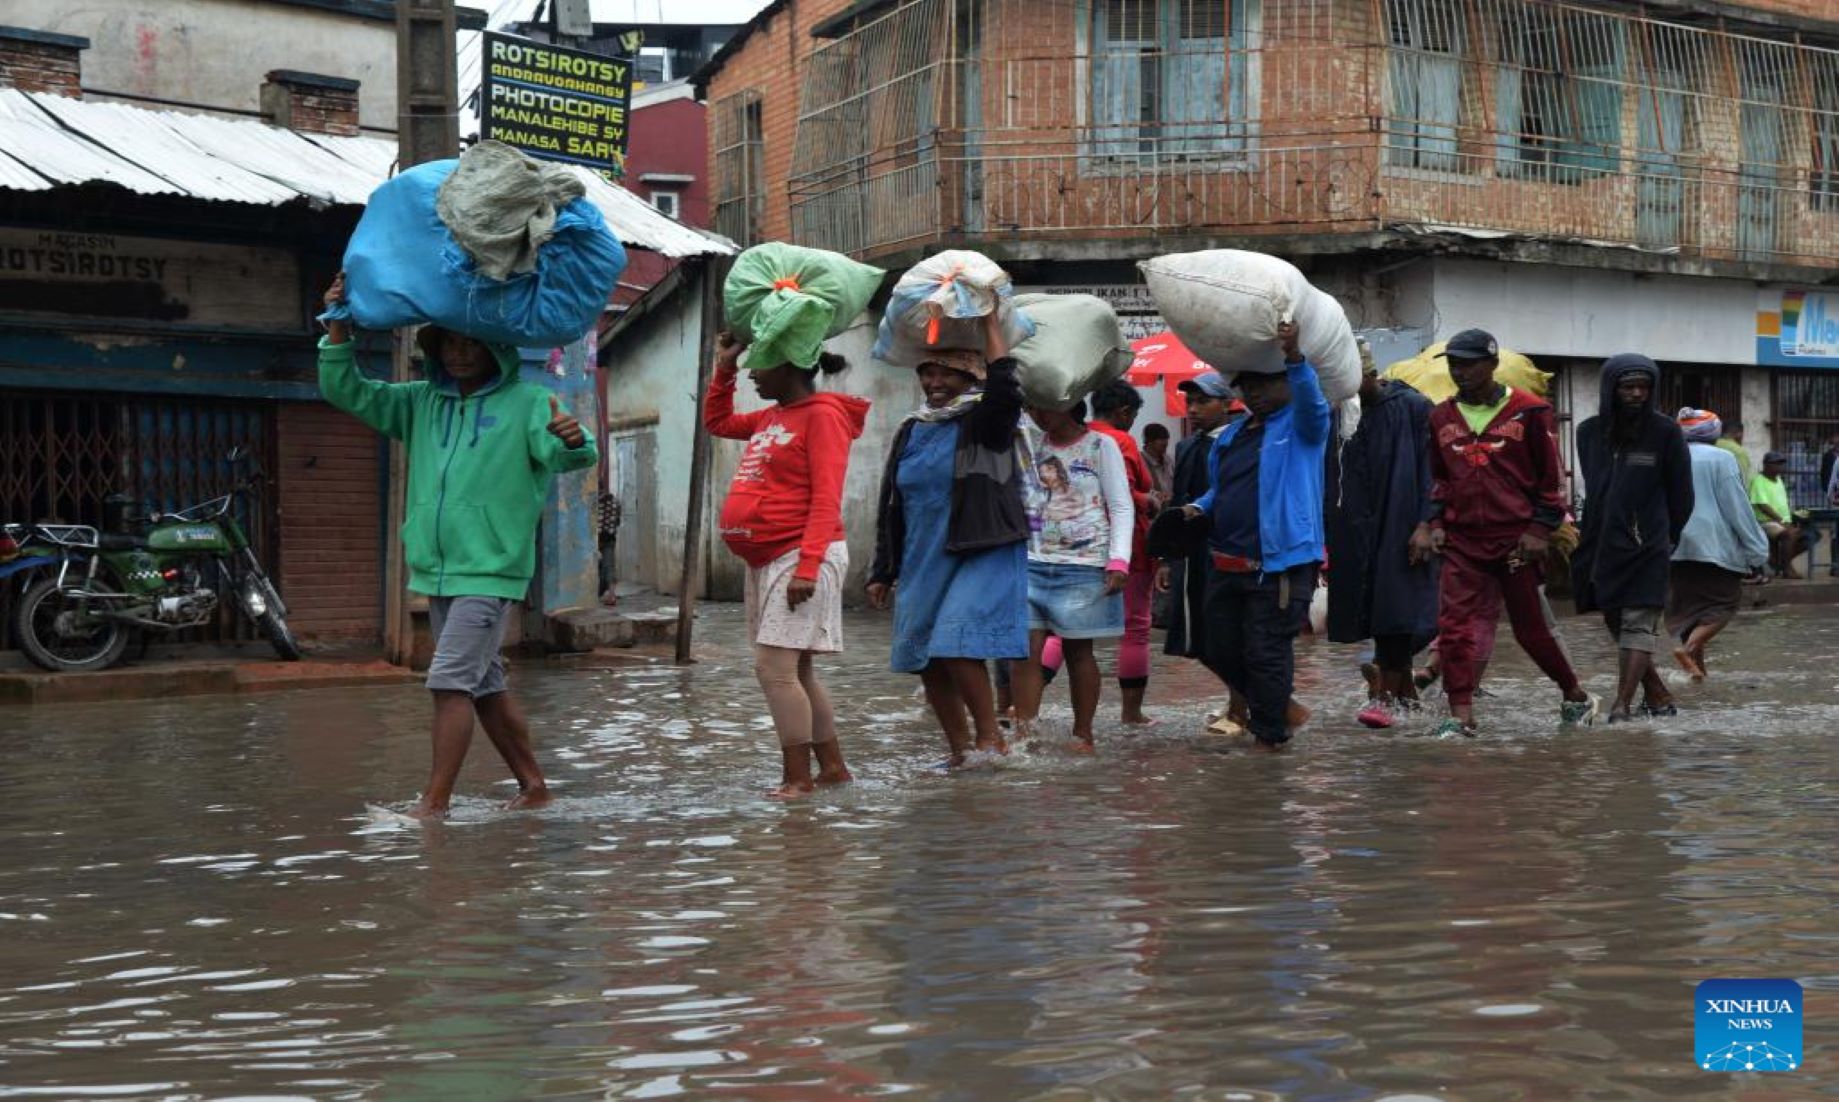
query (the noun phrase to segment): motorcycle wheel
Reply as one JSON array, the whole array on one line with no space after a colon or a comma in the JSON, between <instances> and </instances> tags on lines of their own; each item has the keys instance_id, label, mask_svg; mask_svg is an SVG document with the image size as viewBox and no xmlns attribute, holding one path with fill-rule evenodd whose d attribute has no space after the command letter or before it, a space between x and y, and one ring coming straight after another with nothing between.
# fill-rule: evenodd
<instances>
[{"instance_id":1,"label":"motorcycle wheel","mask_svg":"<svg viewBox=\"0 0 1839 1102\"><path fill-rule=\"evenodd\" d=\"M48 577L30 586L20 600L15 615L15 628L22 650L34 664L52 672L80 672L106 669L118 662L129 641L128 626L116 621L93 619L81 622L77 600L66 597L55 577Z\"/></svg>"},{"instance_id":2,"label":"motorcycle wheel","mask_svg":"<svg viewBox=\"0 0 1839 1102\"><path fill-rule=\"evenodd\" d=\"M271 609L263 615L259 622L260 629L271 644L280 658L286 661L298 661L302 659L303 653L284 619Z\"/></svg>"}]
</instances>

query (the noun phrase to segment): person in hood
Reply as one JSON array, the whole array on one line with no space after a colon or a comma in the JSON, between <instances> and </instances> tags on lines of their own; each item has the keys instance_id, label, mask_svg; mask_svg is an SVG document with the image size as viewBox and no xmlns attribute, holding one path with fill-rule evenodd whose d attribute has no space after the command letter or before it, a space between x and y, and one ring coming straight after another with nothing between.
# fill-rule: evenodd
<instances>
[{"instance_id":1,"label":"person in hood","mask_svg":"<svg viewBox=\"0 0 1839 1102\"><path fill-rule=\"evenodd\" d=\"M1415 707L1419 695L1413 680L1412 659L1436 634L1437 575L1431 558L1409 554L1411 537L1430 524L1432 508L1429 435L1430 400L1404 384L1380 379L1369 353L1358 394L1362 410L1357 430L1341 449L1329 448L1325 511L1328 558L1328 637L1339 644L1373 640L1376 674L1357 721L1372 729L1392 728L1396 709Z\"/></svg>"},{"instance_id":2,"label":"person in hood","mask_svg":"<svg viewBox=\"0 0 1839 1102\"><path fill-rule=\"evenodd\" d=\"M735 413L734 398L742 346L729 334L723 332L704 412L705 425L714 436L747 441L721 512L720 533L727 546L746 563L745 608L756 673L778 733L783 759L782 782L770 795L785 800L809 795L817 787L851 780L841 749L831 702L815 671L813 656L842 650L842 592L849 556L840 510L851 445L862 434L870 402L858 397L816 390L816 374L837 374L848 366L843 357L820 352L812 364L747 362L757 395L773 404L757 412Z\"/></svg>"},{"instance_id":3,"label":"person in hood","mask_svg":"<svg viewBox=\"0 0 1839 1102\"><path fill-rule=\"evenodd\" d=\"M1499 345L1488 332L1471 328L1452 336L1443 353L1458 392L1433 408L1430 415L1432 496L1431 522L1413 533L1408 553L1415 559L1440 554L1438 641L1440 667L1451 714L1436 734L1474 736L1478 730L1472 706L1492 629L1504 605L1518 643L1561 691L1560 722L1565 726L1594 723L1599 703L1583 690L1573 668L1546 619L1540 591L1544 559L1554 532L1562 525L1565 511L1553 409L1546 401L1495 381Z\"/></svg>"},{"instance_id":4,"label":"person in hood","mask_svg":"<svg viewBox=\"0 0 1839 1102\"><path fill-rule=\"evenodd\" d=\"M972 750L1005 753L987 661L1028 658L1027 544L1030 532L1022 496L1023 460L1017 437L1023 402L1015 359L1009 358L997 314L986 319L984 350L938 349L915 366L924 404L900 425L890 448L879 493L876 550L867 593L875 608L895 607L890 665L895 672L917 673L949 747L948 768L963 766Z\"/></svg>"},{"instance_id":5,"label":"person in hood","mask_svg":"<svg viewBox=\"0 0 1839 1102\"><path fill-rule=\"evenodd\" d=\"M366 379L356 369L342 272L325 294L327 335L319 342L318 372L321 392L326 401L408 448L407 513L401 533L411 590L427 596L435 649L426 680L434 699L432 771L414 815L425 819L445 816L472 738L475 716L508 766L520 789L511 808L537 808L550 800L521 708L508 689L501 645L514 606L524 600L536 565L536 533L553 475L595 467L599 458L594 441L547 390L520 379L518 351L429 325L418 334L427 380L395 384Z\"/></svg>"},{"instance_id":6,"label":"person in hood","mask_svg":"<svg viewBox=\"0 0 1839 1102\"><path fill-rule=\"evenodd\" d=\"M1573 591L1579 613L1600 610L1619 649L1618 689L1608 717L1610 723L1630 721L1636 689L1644 689L1643 713L1657 717L1677 714L1672 697L1652 660L1659 643L1673 551L1694 509L1693 464L1678 422L1655 409L1654 392L1660 378L1657 363L1642 354L1626 353L1608 358L1602 369L1599 414L1583 422L1576 430L1578 465L1584 480L1585 500L1579 547L1572 560Z\"/></svg>"}]
</instances>

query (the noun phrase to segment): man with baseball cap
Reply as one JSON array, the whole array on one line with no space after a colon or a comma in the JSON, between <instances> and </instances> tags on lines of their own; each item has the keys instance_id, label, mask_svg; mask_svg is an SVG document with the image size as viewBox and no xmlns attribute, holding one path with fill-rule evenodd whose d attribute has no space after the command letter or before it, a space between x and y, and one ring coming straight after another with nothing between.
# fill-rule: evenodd
<instances>
[{"instance_id":1,"label":"man with baseball cap","mask_svg":"<svg viewBox=\"0 0 1839 1102\"><path fill-rule=\"evenodd\" d=\"M1553 409L1545 400L1495 382L1499 347L1490 333L1470 328L1451 337L1444 352L1458 393L1434 407L1430 414L1432 495L1431 518L1416 529L1409 542L1410 561L1419 562L1436 553L1443 557L1439 589L1438 646L1450 715L1437 733L1475 735L1473 700L1479 678L1479 647L1485 626L1495 623L1504 604L1518 643L1563 693L1560 721L1567 726L1594 722L1598 702L1585 691L1544 617L1540 594L1544 555L1553 531L1563 522L1565 507Z\"/></svg>"},{"instance_id":2,"label":"man with baseball cap","mask_svg":"<svg viewBox=\"0 0 1839 1102\"><path fill-rule=\"evenodd\" d=\"M1817 529L1812 536L1794 517L1784 476L1787 468L1787 457L1779 451L1770 451L1765 454L1761 471L1753 476L1748 490L1756 517L1770 541L1773 568L1780 577L1793 580L1802 577L1792 563L1817 537Z\"/></svg>"},{"instance_id":3,"label":"man with baseball cap","mask_svg":"<svg viewBox=\"0 0 1839 1102\"><path fill-rule=\"evenodd\" d=\"M1203 538L1185 546L1179 545L1182 527L1173 517L1182 508L1206 494L1210 483L1208 460L1214 441L1236 413L1245 410L1225 379L1217 372L1210 371L1178 384L1185 398L1192 432L1178 444L1174 459L1169 506L1171 521L1160 526L1167 531L1173 523L1177 545L1162 550L1156 588L1169 594L1169 618L1164 650L1166 654L1206 661L1204 603L1210 560Z\"/></svg>"}]
</instances>

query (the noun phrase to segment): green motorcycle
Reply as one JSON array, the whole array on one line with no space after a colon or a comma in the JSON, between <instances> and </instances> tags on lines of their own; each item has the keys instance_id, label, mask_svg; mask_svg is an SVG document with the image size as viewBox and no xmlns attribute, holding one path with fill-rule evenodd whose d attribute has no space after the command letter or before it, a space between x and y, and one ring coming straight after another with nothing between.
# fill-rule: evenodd
<instances>
[{"instance_id":1,"label":"green motorcycle","mask_svg":"<svg viewBox=\"0 0 1839 1102\"><path fill-rule=\"evenodd\" d=\"M303 657L285 619L287 609L232 510L259 478L258 474L240 481L229 493L189 508L136 521L117 505L101 530L87 525L8 525L0 541L14 551L4 573L27 572L28 582L16 605L14 625L20 646L32 663L55 672L94 671L115 665L137 632L169 633L209 624L221 604L233 600L285 661ZM239 448L230 455L233 463L243 458Z\"/></svg>"}]
</instances>

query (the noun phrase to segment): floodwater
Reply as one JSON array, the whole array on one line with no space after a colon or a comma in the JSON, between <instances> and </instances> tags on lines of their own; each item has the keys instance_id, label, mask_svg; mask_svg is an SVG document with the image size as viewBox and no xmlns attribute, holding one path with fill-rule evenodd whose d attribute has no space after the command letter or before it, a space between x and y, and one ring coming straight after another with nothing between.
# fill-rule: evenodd
<instances>
[{"instance_id":1,"label":"floodwater","mask_svg":"<svg viewBox=\"0 0 1839 1102\"><path fill-rule=\"evenodd\" d=\"M1301 693L1322 715L1288 755L1261 756L1197 733L1205 679L1165 663L1150 693L1162 727L1131 737L1102 722L1096 760L1049 752L955 777L931 771L943 754L908 680L884 672L885 619L852 617L856 654L826 664L859 783L793 807L759 797L776 775L776 747L740 648L715 646L696 668L526 669L518 673L560 801L542 814L499 814L502 771L481 735L452 825L401 830L366 816L366 802L405 806L424 779L426 702L414 687L1 711L0 1097L270 1098L1235 1099L1795 1099L1839 1095L1839 930L1834 732L1839 730L1839 617L1826 607L1749 612L1716 644L1713 682L1680 690L1684 713L1661 728L1555 733L1555 696L1506 639L1481 710L1492 731L1474 742L1358 732L1353 651L1302 642ZM1807 989L1802 1069L1770 1075L1702 1072L1693 1063L1693 988L1702 978L1792 977ZM1608 688L1609 651L1593 621L1565 625L1595 690ZM739 616L723 607L701 619L705 639L735 638Z\"/></svg>"}]
</instances>

